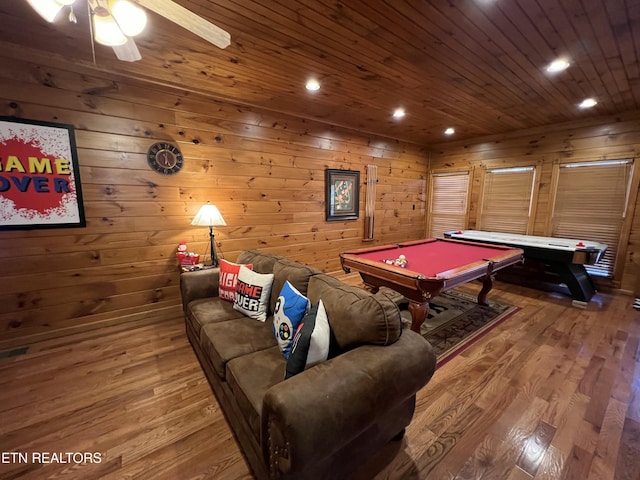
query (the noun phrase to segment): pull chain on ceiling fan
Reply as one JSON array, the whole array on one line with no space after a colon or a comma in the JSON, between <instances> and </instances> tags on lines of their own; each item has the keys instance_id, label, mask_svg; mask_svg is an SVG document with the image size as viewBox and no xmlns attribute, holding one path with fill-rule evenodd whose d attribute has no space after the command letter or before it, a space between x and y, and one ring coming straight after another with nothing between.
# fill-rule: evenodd
<instances>
[{"instance_id":1,"label":"pull chain on ceiling fan","mask_svg":"<svg viewBox=\"0 0 640 480\"><path fill-rule=\"evenodd\" d=\"M146 25L146 14L142 6L162 16L222 49L226 48L230 43L230 37L229 33L171 0L87 0L88 9L91 20L90 25L92 41L112 47L118 59L132 62L142 59L133 37L140 33ZM69 20L75 23L75 16L73 12L73 5L76 0L27 0L33 9L48 22L52 23L67 5L70 9Z\"/></svg>"}]
</instances>

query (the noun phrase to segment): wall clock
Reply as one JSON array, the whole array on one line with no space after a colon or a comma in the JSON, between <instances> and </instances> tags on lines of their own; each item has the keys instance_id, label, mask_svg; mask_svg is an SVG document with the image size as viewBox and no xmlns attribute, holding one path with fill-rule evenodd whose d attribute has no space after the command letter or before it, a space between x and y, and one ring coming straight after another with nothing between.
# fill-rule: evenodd
<instances>
[{"instance_id":1,"label":"wall clock","mask_svg":"<svg viewBox=\"0 0 640 480\"><path fill-rule=\"evenodd\" d=\"M149 147L147 155L147 160L151 168L162 174L169 175L177 173L182 168L184 161L182 154L178 148L178 147L170 143L162 142L158 142Z\"/></svg>"}]
</instances>

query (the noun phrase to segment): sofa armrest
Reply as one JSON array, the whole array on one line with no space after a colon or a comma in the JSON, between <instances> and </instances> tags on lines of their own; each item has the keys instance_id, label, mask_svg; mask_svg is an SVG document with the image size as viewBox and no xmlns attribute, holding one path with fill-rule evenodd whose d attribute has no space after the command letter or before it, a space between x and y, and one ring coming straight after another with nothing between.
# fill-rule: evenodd
<instances>
[{"instance_id":1,"label":"sofa armrest","mask_svg":"<svg viewBox=\"0 0 640 480\"><path fill-rule=\"evenodd\" d=\"M188 304L193 300L218 296L219 275L220 271L218 267L182 273L180 277L180 288L183 306L183 310L186 314Z\"/></svg>"},{"instance_id":2,"label":"sofa armrest","mask_svg":"<svg viewBox=\"0 0 640 480\"><path fill-rule=\"evenodd\" d=\"M365 430L380 416L411 397L430 380L436 365L436 358L429 343L415 332L405 331L394 344L386 346L365 345L354 349L307 370L270 388L265 394L262 407L262 447L264 460L272 472L272 478L298 471L320 461L337 451Z\"/></svg>"}]
</instances>

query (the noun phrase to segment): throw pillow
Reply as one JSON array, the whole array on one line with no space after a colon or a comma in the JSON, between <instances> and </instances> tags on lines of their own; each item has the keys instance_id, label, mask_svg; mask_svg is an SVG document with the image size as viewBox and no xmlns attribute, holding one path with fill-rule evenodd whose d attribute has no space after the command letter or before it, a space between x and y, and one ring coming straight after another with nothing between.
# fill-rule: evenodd
<instances>
[{"instance_id":1,"label":"throw pillow","mask_svg":"<svg viewBox=\"0 0 640 480\"><path fill-rule=\"evenodd\" d=\"M285 379L295 375L303 371L307 368L328 359L329 354L330 340L330 328L327 316L322 300L315 304L303 319L295 334L289 357L286 364L286 368Z\"/></svg>"},{"instance_id":2,"label":"throw pillow","mask_svg":"<svg viewBox=\"0 0 640 480\"><path fill-rule=\"evenodd\" d=\"M241 264L234 263L221 259L220 264L219 296L222 299L232 302L234 302L236 297L236 287L237 279ZM252 270L252 264L245 264L244 266Z\"/></svg>"},{"instance_id":3,"label":"throw pillow","mask_svg":"<svg viewBox=\"0 0 640 480\"><path fill-rule=\"evenodd\" d=\"M275 338L282 353L285 359L288 359L293 341L294 334L307 311L309 306L309 302L307 298L298 291L289 281L286 281L276 301L274 312L273 326Z\"/></svg>"},{"instance_id":4,"label":"throw pillow","mask_svg":"<svg viewBox=\"0 0 640 480\"><path fill-rule=\"evenodd\" d=\"M265 322L267 317L270 297L271 288L274 276L273 274L261 274L253 271L242 265L238 274L236 286L236 296L233 308L241 312L245 315L260 321Z\"/></svg>"}]
</instances>

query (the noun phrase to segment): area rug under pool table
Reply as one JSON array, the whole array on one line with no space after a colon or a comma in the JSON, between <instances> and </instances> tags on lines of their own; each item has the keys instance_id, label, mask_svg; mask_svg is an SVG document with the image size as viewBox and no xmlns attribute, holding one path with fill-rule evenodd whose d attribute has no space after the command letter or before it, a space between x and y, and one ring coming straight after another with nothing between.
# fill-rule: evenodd
<instances>
[{"instance_id":1,"label":"area rug under pool table","mask_svg":"<svg viewBox=\"0 0 640 480\"><path fill-rule=\"evenodd\" d=\"M518 307L494 301L489 299L487 306L478 305L475 296L456 290L451 290L434 298L430 303L429 314L427 319L421 327L421 334L431 343L437 356L437 366L441 366L468 347L519 310ZM410 323L410 317L407 310L402 316Z\"/></svg>"}]
</instances>

